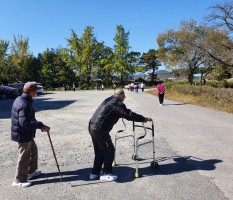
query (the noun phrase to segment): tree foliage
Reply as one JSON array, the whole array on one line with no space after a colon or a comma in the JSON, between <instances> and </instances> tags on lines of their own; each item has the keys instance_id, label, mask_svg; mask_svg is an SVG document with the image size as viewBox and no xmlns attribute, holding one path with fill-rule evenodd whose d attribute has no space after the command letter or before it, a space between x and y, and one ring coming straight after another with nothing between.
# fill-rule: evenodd
<instances>
[{"instance_id":1,"label":"tree foliage","mask_svg":"<svg viewBox=\"0 0 233 200\"><path fill-rule=\"evenodd\" d=\"M114 48L114 67L115 73L119 76L121 80L121 84L123 84L124 78L128 73L130 70L130 68L126 59L129 52L130 47L129 44L129 35L130 33L125 31L124 27L122 25L118 25L116 29L116 34L114 38L115 43Z\"/></svg>"},{"instance_id":2,"label":"tree foliage","mask_svg":"<svg viewBox=\"0 0 233 200\"><path fill-rule=\"evenodd\" d=\"M32 66L31 64L32 62L33 56L31 52L29 50L29 38L25 38L21 35L18 35L17 38L14 34L14 41L11 47L11 59L12 63L15 68L16 78L17 76L16 81L24 81L31 80L35 77L33 77L33 71L35 70L31 70Z\"/></svg>"},{"instance_id":3,"label":"tree foliage","mask_svg":"<svg viewBox=\"0 0 233 200\"><path fill-rule=\"evenodd\" d=\"M157 53L157 51L153 49L148 49L150 50L146 53L144 53L142 54L140 62L145 66L144 69L145 70L151 70L152 72L151 71L152 78L152 82L154 82L155 77L155 73L157 69L158 71L158 67L162 65L158 58Z\"/></svg>"},{"instance_id":4,"label":"tree foliage","mask_svg":"<svg viewBox=\"0 0 233 200\"><path fill-rule=\"evenodd\" d=\"M171 30L158 36L157 41L159 45L159 58L169 67L179 66L180 67L186 67L188 71L188 78L191 85L193 81L193 74L197 72L197 70L200 66L205 67L204 63L209 62L214 66L218 63L224 66L228 66L232 58L229 53L229 49L232 44L229 38L225 32L208 27L204 25L197 25L194 20L188 21L182 21L179 31Z\"/></svg>"},{"instance_id":5,"label":"tree foliage","mask_svg":"<svg viewBox=\"0 0 233 200\"><path fill-rule=\"evenodd\" d=\"M0 81L3 82L27 81L34 80L38 82L43 82L46 86L55 87L59 87L65 83L69 85L73 83L85 84L89 87L95 79L101 79L106 85L111 85L114 77L119 77L122 85L129 80L130 75L136 72L147 70L152 70L152 80L161 63L180 75L185 73L191 85L193 82L193 77L194 73L201 73L201 83L205 84L205 79L208 74L213 73L216 79L222 79L229 76L229 72L233 72L233 40L232 36L233 26L233 1L229 0L215 5L209 8L210 13L206 18L209 23L208 25L203 23L198 25L195 20L182 21L178 30L172 29L159 34L157 40L159 50L149 49L148 52L142 54L139 52L132 51L129 42L130 33L121 25L116 25L116 33L113 39L115 41L113 48L106 46L103 41L98 41L94 31L94 27L87 26L79 37L75 30L71 29L71 33L67 40L67 46L62 48L52 49L47 49L35 58L29 49L29 38L24 38L22 35L14 36L12 45L7 41L0 39Z\"/></svg>"},{"instance_id":6,"label":"tree foliage","mask_svg":"<svg viewBox=\"0 0 233 200\"><path fill-rule=\"evenodd\" d=\"M188 79L190 84L193 84L193 76L198 68L204 61L204 57L198 49L191 44L198 42L200 40L199 35L198 29L196 27L196 22L192 20L191 21L185 22L185 21L181 23L181 27L178 31L172 30L166 32L158 36L157 41L159 46L158 55L159 59L165 63L169 67L181 67L186 68L187 72Z\"/></svg>"},{"instance_id":7,"label":"tree foliage","mask_svg":"<svg viewBox=\"0 0 233 200\"><path fill-rule=\"evenodd\" d=\"M138 67L138 63L140 59L140 52L138 52L130 51L131 47L129 45L129 37L130 33L129 31L125 31L124 27L122 25L118 25L116 28L116 34L114 38L115 43L114 48L114 62L113 66L115 73L115 74L119 76L121 81L121 85L125 84L124 83L124 80L127 79L128 75L134 73Z\"/></svg>"}]
</instances>

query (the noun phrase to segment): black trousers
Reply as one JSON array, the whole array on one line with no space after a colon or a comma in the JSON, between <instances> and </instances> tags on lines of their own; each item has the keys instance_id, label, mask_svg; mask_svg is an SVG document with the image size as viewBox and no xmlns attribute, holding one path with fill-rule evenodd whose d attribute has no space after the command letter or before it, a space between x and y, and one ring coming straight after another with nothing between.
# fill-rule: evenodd
<instances>
[{"instance_id":1,"label":"black trousers","mask_svg":"<svg viewBox=\"0 0 233 200\"><path fill-rule=\"evenodd\" d=\"M115 153L115 149L110 136L108 132L106 132L92 128L89 124L89 130L92 140L93 143L95 156L94 161L92 172L92 174L94 174L99 175L102 167L103 164L103 173L111 173L113 172L112 167L112 163L114 159Z\"/></svg>"},{"instance_id":2,"label":"black trousers","mask_svg":"<svg viewBox=\"0 0 233 200\"><path fill-rule=\"evenodd\" d=\"M164 93L160 94L159 92L158 96L160 104L163 104L164 98Z\"/></svg>"}]
</instances>

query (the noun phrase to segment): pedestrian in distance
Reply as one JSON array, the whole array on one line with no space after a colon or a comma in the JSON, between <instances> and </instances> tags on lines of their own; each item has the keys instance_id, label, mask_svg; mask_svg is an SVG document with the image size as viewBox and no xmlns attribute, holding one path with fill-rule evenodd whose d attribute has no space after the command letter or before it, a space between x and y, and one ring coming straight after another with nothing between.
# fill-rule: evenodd
<instances>
[{"instance_id":1,"label":"pedestrian in distance","mask_svg":"<svg viewBox=\"0 0 233 200\"><path fill-rule=\"evenodd\" d=\"M127 89L128 87L128 91L132 90L131 89L131 84L129 82Z\"/></svg>"},{"instance_id":2,"label":"pedestrian in distance","mask_svg":"<svg viewBox=\"0 0 233 200\"><path fill-rule=\"evenodd\" d=\"M130 90L131 88L131 92L134 91L134 83L132 81L131 85Z\"/></svg>"},{"instance_id":3,"label":"pedestrian in distance","mask_svg":"<svg viewBox=\"0 0 233 200\"><path fill-rule=\"evenodd\" d=\"M75 93L76 88L75 83L73 83L72 88Z\"/></svg>"},{"instance_id":4,"label":"pedestrian in distance","mask_svg":"<svg viewBox=\"0 0 233 200\"><path fill-rule=\"evenodd\" d=\"M160 106L164 105L163 104L165 92L165 86L164 86L162 81L159 81L156 88L157 88L157 90Z\"/></svg>"},{"instance_id":5,"label":"pedestrian in distance","mask_svg":"<svg viewBox=\"0 0 233 200\"><path fill-rule=\"evenodd\" d=\"M67 87L65 83L63 85L64 91L68 90L67 89Z\"/></svg>"},{"instance_id":6,"label":"pedestrian in distance","mask_svg":"<svg viewBox=\"0 0 233 200\"><path fill-rule=\"evenodd\" d=\"M102 102L93 115L89 122L89 132L91 136L94 148L95 155L93 168L90 177L91 180L95 179L100 178L100 180L109 181L114 181L119 177L113 173L112 164L114 159L115 153L115 148L113 144L109 133L113 127L121 117L131 121L140 122L146 122L150 119L148 118L133 112L129 108L128 110L123 102L126 97L124 91L121 89L116 89L113 96L109 97ZM101 174L102 165L103 165L103 169Z\"/></svg>"},{"instance_id":7,"label":"pedestrian in distance","mask_svg":"<svg viewBox=\"0 0 233 200\"><path fill-rule=\"evenodd\" d=\"M135 89L135 92L138 93L139 85L137 84L134 85Z\"/></svg>"},{"instance_id":8,"label":"pedestrian in distance","mask_svg":"<svg viewBox=\"0 0 233 200\"><path fill-rule=\"evenodd\" d=\"M104 85L102 83L101 88L101 90L104 91Z\"/></svg>"},{"instance_id":9,"label":"pedestrian in distance","mask_svg":"<svg viewBox=\"0 0 233 200\"><path fill-rule=\"evenodd\" d=\"M38 151L37 146L34 139L35 135L36 129L40 129L43 131L48 132L50 128L41 122L36 120L35 116L35 112L32 103L37 94L37 86L36 82L27 82L24 86L22 95L16 98L13 104L11 114L11 139L18 143L18 151L19 153L17 165L15 177L12 186L27 187L32 184L28 180L34 177L41 175L41 171L38 171Z\"/></svg>"},{"instance_id":10,"label":"pedestrian in distance","mask_svg":"<svg viewBox=\"0 0 233 200\"><path fill-rule=\"evenodd\" d=\"M144 92L144 84L143 81L140 85L142 92Z\"/></svg>"}]
</instances>

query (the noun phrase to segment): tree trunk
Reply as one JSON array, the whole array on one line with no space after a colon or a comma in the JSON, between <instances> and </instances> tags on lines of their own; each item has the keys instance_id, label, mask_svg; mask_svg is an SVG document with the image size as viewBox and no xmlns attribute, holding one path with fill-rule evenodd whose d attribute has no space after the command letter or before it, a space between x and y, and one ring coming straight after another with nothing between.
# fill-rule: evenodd
<instances>
[{"instance_id":1,"label":"tree trunk","mask_svg":"<svg viewBox=\"0 0 233 200\"><path fill-rule=\"evenodd\" d=\"M155 75L154 77L155 69L153 67L152 76L152 84L154 84L154 79Z\"/></svg>"},{"instance_id":2,"label":"tree trunk","mask_svg":"<svg viewBox=\"0 0 233 200\"><path fill-rule=\"evenodd\" d=\"M202 86L203 84L204 79L203 81L203 75L205 74L201 73L201 79L200 82Z\"/></svg>"},{"instance_id":3,"label":"tree trunk","mask_svg":"<svg viewBox=\"0 0 233 200\"><path fill-rule=\"evenodd\" d=\"M192 86L193 82L193 72L190 72L189 76L188 74L188 81Z\"/></svg>"},{"instance_id":4,"label":"tree trunk","mask_svg":"<svg viewBox=\"0 0 233 200\"><path fill-rule=\"evenodd\" d=\"M88 85L90 84L90 75L89 77L88 75L86 80Z\"/></svg>"}]
</instances>

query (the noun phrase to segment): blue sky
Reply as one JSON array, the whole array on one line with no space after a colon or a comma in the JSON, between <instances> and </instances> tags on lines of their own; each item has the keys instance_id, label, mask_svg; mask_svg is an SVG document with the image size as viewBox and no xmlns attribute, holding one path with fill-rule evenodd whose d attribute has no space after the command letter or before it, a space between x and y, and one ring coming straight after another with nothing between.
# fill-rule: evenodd
<instances>
[{"instance_id":1,"label":"blue sky","mask_svg":"<svg viewBox=\"0 0 233 200\"><path fill-rule=\"evenodd\" d=\"M175 29L179 27L182 20L194 19L200 23L208 13L208 8L223 1L219 0L82 0L16 0L0 0L0 39L3 40L13 41L13 35L22 35L29 38L30 51L36 56L47 48L66 47L66 38L69 38L71 33L70 29L74 29L77 33L79 37L82 35L83 31L86 26L93 26L98 41L104 41L107 46L113 47L114 43L113 39L116 33L116 26L122 24L126 31L130 31L129 41L132 51L146 52L150 49L157 49L156 38L160 32L162 33L169 29Z\"/></svg>"}]
</instances>

